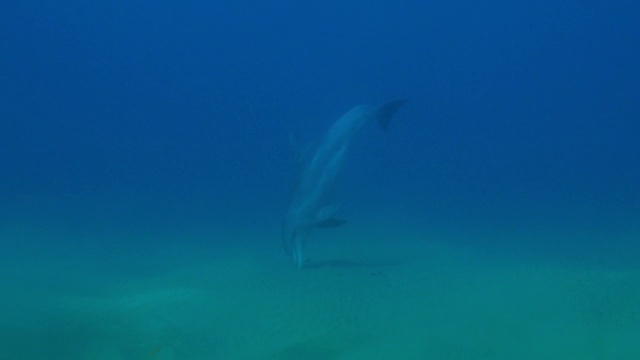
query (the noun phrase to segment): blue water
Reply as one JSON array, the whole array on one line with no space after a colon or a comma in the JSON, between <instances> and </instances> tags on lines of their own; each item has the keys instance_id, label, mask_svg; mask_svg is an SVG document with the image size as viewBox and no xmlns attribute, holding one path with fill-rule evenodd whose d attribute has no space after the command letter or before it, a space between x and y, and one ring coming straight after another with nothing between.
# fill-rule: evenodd
<instances>
[{"instance_id":1,"label":"blue water","mask_svg":"<svg viewBox=\"0 0 640 360\"><path fill-rule=\"evenodd\" d=\"M318 139L339 116L357 104L379 104L398 96L409 99L385 132L371 124L356 138L341 176L338 195L345 217L356 222L383 221L451 236L431 236L431 242L505 253L532 254L541 261L634 271L640 268L640 29L640 3L632 1L539 1L528 3L500 1L271 1L157 1L59 2L54 1L4 1L0 9L0 242L6 284L40 283L36 264L48 258L61 267L80 258L95 265L95 275L59 275L53 283L89 288L133 276L144 276L186 265L203 249L246 240L202 235L219 231L263 233L259 245L280 250L279 227L297 171L288 140L290 132L307 141ZM184 260L168 260L156 250L180 240ZM289 262L282 251L276 261Z\"/></svg>"}]
</instances>

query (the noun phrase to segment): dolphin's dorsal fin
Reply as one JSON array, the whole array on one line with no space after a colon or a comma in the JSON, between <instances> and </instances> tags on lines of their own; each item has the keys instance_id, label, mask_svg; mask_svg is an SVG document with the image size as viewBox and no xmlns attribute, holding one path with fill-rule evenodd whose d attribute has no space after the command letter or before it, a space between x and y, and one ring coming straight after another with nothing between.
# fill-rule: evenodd
<instances>
[{"instance_id":1,"label":"dolphin's dorsal fin","mask_svg":"<svg viewBox=\"0 0 640 360\"><path fill-rule=\"evenodd\" d=\"M396 99L385 103L380 106L376 108L377 120L383 129L387 131L388 125L390 120L401 105L406 102L406 99Z\"/></svg>"}]
</instances>

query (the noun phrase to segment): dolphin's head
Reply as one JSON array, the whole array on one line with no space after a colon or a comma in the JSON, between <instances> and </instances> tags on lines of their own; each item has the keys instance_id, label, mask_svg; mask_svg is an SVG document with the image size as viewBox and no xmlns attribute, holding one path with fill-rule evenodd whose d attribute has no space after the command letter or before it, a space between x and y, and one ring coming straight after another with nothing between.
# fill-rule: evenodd
<instances>
[{"instance_id":1,"label":"dolphin's head","mask_svg":"<svg viewBox=\"0 0 640 360\"><path fill-rule=\"evenodd\" d=\"M302 219L294 213L289 212L283 222L281 235L284 249L286 253L297 267L302 267L304 263L304 257L303 252L305 235L308 231L308 227Z\"/></svg>"},{"instance_id":2,"label":"dolphin's head","mask_svg":"<svg viewBox=\"0 0 640 360\"><path fill-rule=\"evenodd\" d=\"M296 227L292 221L286 217L283 221L281 231L281 235L283 246L285 251L288 256L292 256L292 249L297 235L297 231Z\"/></svg>"}]
</instances>

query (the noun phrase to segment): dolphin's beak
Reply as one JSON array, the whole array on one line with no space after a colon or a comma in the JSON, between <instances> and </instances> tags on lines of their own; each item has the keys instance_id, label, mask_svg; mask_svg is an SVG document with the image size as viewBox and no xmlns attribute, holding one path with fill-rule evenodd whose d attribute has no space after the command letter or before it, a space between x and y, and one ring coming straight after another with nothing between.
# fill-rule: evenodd
<instances>
[{"instance_id":1,"label":"dolphin's beak","mask_svg":"<svg viewBox=\"0 0 640 360\"><path fill-rule=\"evenodd\" d=\"M305 261L303 250L303 244L302 240L299 235L300 234L295 234L293 239L292 250L291 254L293 263L297 268L303 268Z\"/></svg>"},{"instance_id":2,"label":"dolphin's beak","mask_svg":"<svg viewBox=\"0 0 640 360\"><path fill-rule=\"evenodd\" d=\"M303 255L304 245L303 240L299 231L294 229L285 222L284 221L282 229L282 236L283 246L286 253L290 257L292 262L294 266L298 268L302 268L305 262L304 253Z\"/></svg>"}]
</instances>

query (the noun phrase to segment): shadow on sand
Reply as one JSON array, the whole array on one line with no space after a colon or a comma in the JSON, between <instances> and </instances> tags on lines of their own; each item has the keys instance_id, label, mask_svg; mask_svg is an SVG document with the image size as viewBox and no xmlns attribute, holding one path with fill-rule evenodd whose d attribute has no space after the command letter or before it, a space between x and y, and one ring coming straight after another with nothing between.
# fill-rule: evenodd
<instances>
[{"instance_id":1,"label":"shadow on sand","mask_svg":"<svg viewBox=\"0 0 640 360\"><path fill-rule=\"evenodd\" d=\"M399 262L370 261L358 261L342 259L337 259L335 260L324 260L312 262L307 263L303 268L309 269L332 268L376 268L396 266L402 263Z\"/></svg>"}]
</instances>

